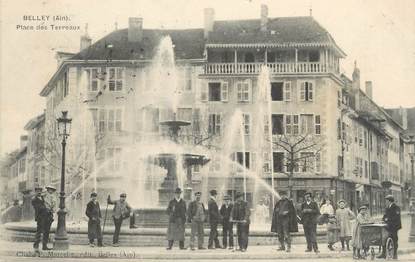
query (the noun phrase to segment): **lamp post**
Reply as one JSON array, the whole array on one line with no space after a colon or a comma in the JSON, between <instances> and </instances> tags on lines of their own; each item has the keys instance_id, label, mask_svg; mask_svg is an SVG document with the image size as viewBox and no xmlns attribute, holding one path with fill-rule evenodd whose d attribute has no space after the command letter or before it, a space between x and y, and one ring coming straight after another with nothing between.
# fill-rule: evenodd
<instances>
[{"instance_id":1,"label":"lamp post","mask_svg":"<svg viewBox=\"0 0 415 262\"><path fill-rule=\"evenodd\" d=\"M413 145L413 149L411 153L409 153L411 161L411 184L410 197L410 201L411 205L410 205L411 225L409 237L409 242L415 242L415 172L414 168L415 160L415 142L414 135L410 135L410 140L409 144Z\"/></svg>"},{"instance_id":2,"label":"lamp post","mask_svg":"<svg viewBox=\"0 0 415 262\"><path fill-rule=\"evenodd\" d=\"M57 119L58 125L58 130L59 136L62 136L62 157L61 176L60 199L58 215L58 219L57 228L55 236L54 249L57 250L67 250L69 247L69 243L66 228L66 213L67 213L65 205L65 154L66 140L69 135L71 123L72 119L67 117L67 111L62 111L62 116Z\"/></svg>"}]
</instances>

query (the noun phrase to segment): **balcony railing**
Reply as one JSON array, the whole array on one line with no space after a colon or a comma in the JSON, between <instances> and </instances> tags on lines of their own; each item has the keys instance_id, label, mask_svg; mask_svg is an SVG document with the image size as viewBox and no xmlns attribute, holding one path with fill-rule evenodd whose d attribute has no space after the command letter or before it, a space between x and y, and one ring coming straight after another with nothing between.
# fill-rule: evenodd
<instances>
[{"instance_id":1,"label":"balcony railing","mask_svg":"<svg viewBox=\"0 0 415 262\"><path fill-rule=\"evenodd\" d=\"M267 65L271 74L311 74L333 72L338 71L323 63L315 62L299 62L295 63L267 63ZM205 65L205 74L259 74L264 63L209 63Z\"/></svg>"}]
</instances>

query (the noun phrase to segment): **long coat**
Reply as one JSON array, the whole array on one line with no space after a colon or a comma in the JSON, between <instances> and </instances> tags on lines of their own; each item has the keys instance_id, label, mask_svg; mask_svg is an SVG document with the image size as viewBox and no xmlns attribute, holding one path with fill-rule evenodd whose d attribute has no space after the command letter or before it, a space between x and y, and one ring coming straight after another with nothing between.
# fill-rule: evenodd
<instances>
[{"instance_id":1,"label":"long coat","mask_svg":"<svg viewBox=\"0 0 415 262\"><path fill-rule=\"evenodd\" d=\"M278 227L278 224L281 223L281 219L283 219L279 214L279 210L282 203L281 201L288 201L288 212L287 217L289 220L289 231L292 232L298 232L298 228L296 211L294 206L291 200L283 200L281 199L276 203L274 208L272 220L271 231L280 234L283 232L279 232Z\"/></svg>"},{"instance_id":2,"label":"long coat","mask_svg":"<svg viewBox=\"0 0 415 262\"><path fill-rule=\"evenodd\" d=\"M336 216L338 224L340 228L339 237L344 238L351 238L352 234L352 231L351 224L350 220L355 219L355 216L353 212L348 208L344 208L342 209L340 208L336 210Z\"/></svg>"},{"instance_id":3,"label":"long coat","mask_svg":"<svg viewBox=\"0 0 415 262\"><path fill-rule=\"evenodd\" d=\"M167 233L167 240L176 241L184 241L185 237L185 233L186 211L186 205L185 201L181 198L178 202L175 198L169 202L169 204L167 210L167 212L169 216L169 223Z\"/></svg>"},{"instance_id":4,"label":"long coat","mask_svg":"<svg viewBox=\"0 0 415 262\"><path fill-rule=\"evenodd\" d=\"M391 232L396 231L397 231L402 228L401 222L400 209L395 203L392 203L390 206L385 209L385 213L383 217L383 221L385 222L387 226L387 230Z\"/></svg>"},{"instance_id":5,"label":"long coat","mask_svg":"<svg viewBox=\"0 0 415 262\"><path fill-rule=\"evenodd\" d=\"M208 208L209 220L209 224L218 224L221 220L219 211L218 206L215 200L211 198L208 202Z\"/></svg>"},{"instance_id":6,"label":"long coat","mask_svg":"<svg viewBox=\"0 0 415 262\"><path fill-rule=\"evenodd\" d=\"M360 213L359 213L356 218L356 223L353 234L353 240L352 238L353 243L353 247L360 249L364 248L363 247L363 245L361 237L361 225L364 224L371 222L371 220L369 214L364 215Z\"/></svg>"},{"instance_id":7,"label":"long coat","mask_svg":"<svg viewBox=\"0 0 415 262\"><path fill-rule=\"evenodd\" d=\"M45 201L42 195L39 199L39 197L35 196L36 197L33 197L31 202L33 207L35 211L35 221L39 222L43 221L42 222L50 219L49 213L47 207L46 209Z\"/></svg>"}]
</instances>

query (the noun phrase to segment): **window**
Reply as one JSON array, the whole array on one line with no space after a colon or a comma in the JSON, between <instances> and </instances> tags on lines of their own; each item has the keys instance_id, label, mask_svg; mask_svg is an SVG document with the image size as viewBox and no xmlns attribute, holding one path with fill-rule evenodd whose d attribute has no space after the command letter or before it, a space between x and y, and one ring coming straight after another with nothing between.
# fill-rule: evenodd
<instances>
[{"instance_id":1,"label":"window","mask_svg":"<svg viewBox=\"0 0 415 262\"><path fill-rule=\"evenodd\" d=\"M316 135L320 135L321 133L321 119L320 115L315 115L315 133Z\"/></svg>"},{"instance_id":2,"label":"window","mask_svg":"<svg viewBox=\"0 0 415 262\"><path fill-rule=\"evenodd\" d=\"M305 81L307 82L301 82L300 87L300 100L303 101L313 101L314 96L314 92L313 83L311 82Z\"/></svg>"},{"instance_id":3,"label":"window","mask_svg":"<svg viewBox=\"0 0 415 262\"><path fill-rule=\"evenodd\" d=\"M108 131L111 132L115 132L113 131L120 132L122 129L122 109L100 109L99 112L99 116L98 131L101 133Z\"/></svg>"},{"instance_id":4,"label":"window","mask_svg":"<svg viewBox=\"0 0 415 262\"><path fill-rule=\"evenodd\" d=\"M276 61L276 57L275 52L268 52L267 55L267 62L270 63L275 63Z\"/></svg>"},{"instance_id":5,"label":"window","mask_svg":"<svg viewBox=\"0 0 415 262\"><path fill-rule=\"evenodd\" d=\"M288 51L277 51L276 54L276 62L289 62L289 60L290 56Z\"/></svg>"},{"instance_id":6,"label":"window","mask_svg":"<svg viewBox=\"0 0 415 262\"><path fill-rule=\"evenodd\" d=\"M309 62L319 62L320 60L320 55L319 51L315 50L311 50L313 51L309 51Z\"/></svg>"},{"instance_id":7,"label":"window","mask_svg":"<svg viewBox=\"0 0 415 262\"><path fill-rule=\"evenodd\" d=\"M272 82L271 85L271 95L272 101L283 101L283 89L284 83L282 82Z\"/></svg>"},{"instance_id":8,"label":"window","mask_svg":"<svg viewBox=\"0 0 415 262\"><path fill-rule=\"evenodd\" d=\"M246 165L244 166L249 169L250 167L250 152L236 152L236 162L242 166Z\"/></svg>"},{"instance_id":9,"label":"window","mask_svg":"<svg viewBox=\"0 0 415 262\"><path fill-rule=\"evenodd\" d=\"M312 172L314 168L315 164L314 163L314 154L311 152L301 152L300 155L300 164L301 172Z\"/></svg>"},{"instance_id":10,"label":"window","mask_svg":"<svg viewBox=\"0 0 415 262\"><path fill-rule=\"evenodd\" d=\"M270 154L268 152L264 152L263 155L263 172L266 173L270 173L271 171L271 163Z\"/></svg>"},{"instance_id":11,"label":"window","mask_svg":"<svg viewBox=\"0 0 415 262\"><path fill-rule=\"evenodd\" d=\"M287 101L291 101L291 82L284 82L284 100Z\"/></svg>"},{"instance_id":12,"label":"window","mask_svg":"<svg viewBox=\"0 0 415 262\"><path fill-rule=\"evenodd\" d=\"M122 68L108 68L108 83L109 91L121 91L123 87L124 69Z\"/></svg>"},{"instance_id":13,"label":"window","mask_svg":"<svg viewBox=\"0 0 415 262\"><path fill-rule=\"evenodd\" d=\"M240 102L248 102L250 101L251 93L251 82L248 78L248 80L236 82L237 96L237 101Z\"/></svg>"},{"instance_id":14,"label":"window","mask_svg":"<svg viewBox=\"0 0 415 262\"><path fill-rule=\"evenodd\" d=\"M219 114L209 114L209 118L208 129L209 134L214 135L220 135L221 131L221 115Z\"/></svg>"},{"instance_id":15,"label":"window","mask_svg":"<svg viewBox=\"0 0 415 262\"><path fill-rule=\"evenodd\" d=\"M220 164L220 158L218 156L214 156L212 160L209 165L209 171L212 172L219 172L221 167Z\"/></svg>"},{"instance_id":16,"label":"window","mask_svg":"<svg viewBox=\"0 0 415 262\"><path fill-rule=\"evenodd\" d=\"M195 108L192 113L192 120L193 132L197 134L199 134L200 130L200 110L199 108Z\"/></svg>"},{"instance_id":17,"label":"window","mask_svg":"<svg viewBox=\"0 0 415 262\"><path fill-rule=\"evenodd\" d=\"M209 82L208 85L208 90L202 90L201 97L202 101L206 101L206 97L207 98L211 101L228 101L228 83L226 82Z\"/></svg>"},{"instance_id":18,"label":"window","mask_svg":"<svg viewBox=\"0 0 415 262\"><path fill-rule=\"evenodd\" d=\"M272 114L272 134L275 135L280 135L284 134L284 128L283 115L281 114Z\"/></svg>"},{"instance_id":19,"label":"window","mask_svg":"<svg viewBox=\"0 0 415 262\"><path fill-rule=\"evenodd\" d=\"M243 122L244 128L244 134L246 135L250 135L250 131L251 123L250 115L248 114L243 114L243 118L244 124Z\"/></svg>"},{"instance_id":20,"label":"window","mask_svg":"<svg viewBox=\"0 0 415 262\"><path fill-rule=\"evenodd\" d=\"M284 172L284 153L282 152L273 152L273 172L276 173L280 173Z\"/></svg>"},{"instance_id":21,"label":"window","mask_svg":"<svg viewBox=\"0 0 415 262\"><path fill-rule=\"evenodd\" d=\"M88 91L95 92L99 90L100 86L101 68L93 68L89 69L86 69L88 80Z\"/></svg>"},{"instance_id":22,"label":"window","mask_svg":"<svg viewBox=\"0 0 415 262\"><path fill-rule=\"evenodd\" d=\"M101 153L101 159L107 163L107 170L112 172L121 170L121 148L117 147L108 147L110 148L106 148L106 150Z\"/></svg>"},{"instance_id":23,"label":"window","mask_svg":"<svg viewBox=\"0 0 415 262\"><path fill-rule=\"evenodd\" d=\"M368 161L365 160L365 167L364 171L365 175L365 178L368 178Z\"/></svg>"},{"instance_id":24,"label":"window","mask_svg":"<svg viewBox=\"0 0 415 262\"><path fill-rule=\"evenodd\" d=\"M297 135L299 134L299 116L297 115L285 115L286 123L286 134Z\"/></svg>"},{"instance_id":25,"label":"window","mask_svg":"<svg viewBox=\"0 0 415 262\"><path fill-rule=\"evenodd\" d=\"M313 115L303 114L305 115L300 115L301 127L301 134L313 134L315 129L313 121Z\"/></svg>"}]
</instances>

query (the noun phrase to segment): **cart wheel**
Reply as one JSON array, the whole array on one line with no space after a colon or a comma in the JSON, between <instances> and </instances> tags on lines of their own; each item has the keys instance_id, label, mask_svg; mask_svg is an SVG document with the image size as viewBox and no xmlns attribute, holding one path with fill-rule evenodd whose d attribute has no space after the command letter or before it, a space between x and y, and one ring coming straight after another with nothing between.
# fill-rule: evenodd
<instances>
[{"instance_id":1,"label":"cart wheel","mask_svg":"<svg viewBox=\"0 0 415 262\"><path fill-rule=\"evenodd\" d=\"M394 251L394 244L392 238L388 237L386 241L386 259L391 260L389 259L393 259Z\"/></svg>"}]
</instances>

